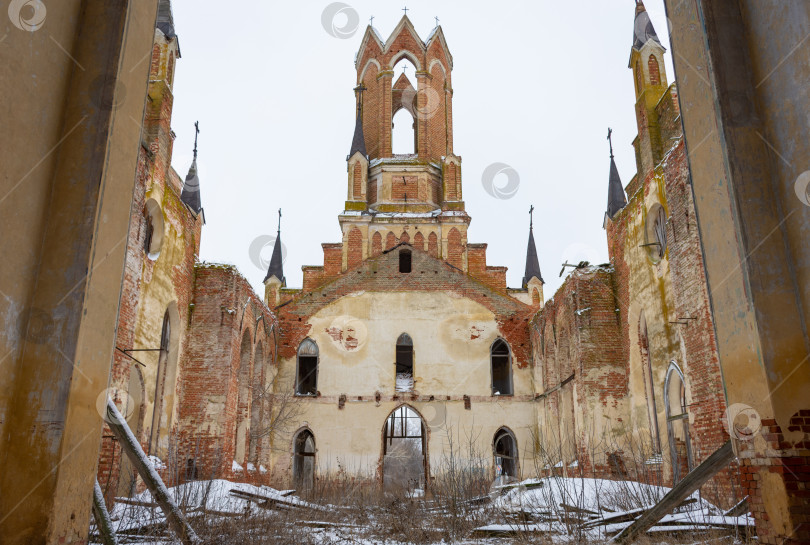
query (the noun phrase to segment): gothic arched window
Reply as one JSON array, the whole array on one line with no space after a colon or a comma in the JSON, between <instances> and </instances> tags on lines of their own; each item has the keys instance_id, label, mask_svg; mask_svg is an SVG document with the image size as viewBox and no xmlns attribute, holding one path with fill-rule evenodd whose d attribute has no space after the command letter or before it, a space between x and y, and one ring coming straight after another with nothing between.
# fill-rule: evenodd
<instances>
[{"instance_id":1,"label":"gothic arched window","mask_svg":"<svg viewBox=\"0 0 810 545\"><path fill-rule=\"evenodd\" d=\"M413 342L411 338L407 333L402 333L397 340L395 353L396 371L396 391L411 391L413 387Z\"/></svg>"},{"instance_id":2,"label":"gothic arched window","mask_svg":"<svg viewBox=\"0 0 810 545\"><path fill-rule=\"evenodd\" d=\"M493 446L495 461L495 469L496 477L505 476L517 478L518 474L518 455L516 441L511 431L502 427L495 433Z\"/></svg>"},{"instance_id":3,"label":"gothic arched window","mask_svg":"<svg viewBox=\"0 0 810 545\"><path fill-rule=\"evenodd\" d=\"M305 490L312 488L314 484L315 458L316 453L314 436L311 431L304 429L295 436L294 443L293 478L296 488Z\"/></svg>"},{"instance_id":4,"label":"gothic arched window","mask_svg":"<svg viewBox=\"0 0 810 545\"><path fill-rule=\"evenodd\" d=\"M317 378L319 351L316 343L312 339L306 338L300 345L298 351L298 358L296 388L296 395L304 395L313 396L317 395Z\"/></svg>"},{"instance_id":5,"label":"gothic arched window","mask_svg":"<svg viewBox=\"0 0 810 545\"><path fill-rule=\"evenodd\" d=\"M508 344L502 339L497 339L492 345L490 350L491 364L492 390L493 395L513 395L511 371L511 356Z\"/></svg>"}]
</instances>

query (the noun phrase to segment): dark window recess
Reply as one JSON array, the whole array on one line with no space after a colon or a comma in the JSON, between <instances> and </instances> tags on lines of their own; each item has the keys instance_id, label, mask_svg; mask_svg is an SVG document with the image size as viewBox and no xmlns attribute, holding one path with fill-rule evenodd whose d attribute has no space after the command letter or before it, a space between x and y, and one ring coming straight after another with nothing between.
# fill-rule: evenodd
<instances>
[{"instance_id":1,"label":"dark window recess","mask_svg":"<svg viewBox=\"0 0 810 545\"><path fill-rule=\"evenodd\" d=\"M151 248L154 228L151 215L147 212L145 216L145 231L144 250L148 255L151 251Z\"/></svg>"},{"instance_id":2,"label":"dark window recess","mask_svg":"<svg viewBox=\"0 0 810 545\"><path fill-rule=\"evenodd\" d=\"M413 370L413 344L411 338L406 334L402 334L397 341L396 350L396 371L397 375L406 374L412 374Z\"/></svg>"},{"instance_id":3,"label":"dark window recess","mask_svg":"<svg viewBox=\"0 0 810 545\"><path fill-rule=\"evenodd\" d=\"M412 269L411 262L411 250L400 250L399 255L399 273L410 273Z\"/></svg>"},{"instance_id":4,"label":"dark window recess","mask_svg":"<svg viewBox=\"0 0 810 545\"><path fill-rule=\"evenodd\" d=\"M196 480L198 477L198 472L195 460L192 458L187 459L186 474L186 480Z\"/></svg>"},{"instance_id":5,"label":"dark window recess","mask_svg":"<svg viewBox=\"0 0 810 545\"><path fill-rule=\"evenodd\" d=\"M656 242L658 243L658 257L662 258L664 257L667 245L666 226L667 221L665 212L662 206L658 210L654 225L654 230Z\"/></svg>"},{"instance_id":6,"label":"dark window recess","mask_svg":"<svg viewBox=\"0 0 810 545\"><path fill-rule=\"evenodd\" d=\"M492 382L492 389L493 395L512 395L511 362L509 347L503 340L499 339L493 343L491 350Z\"/></svg>"},{"instance_id":7,"label":"dark window recess","mask_svg":"<svg viewBox=\"0 0 810 545\"><path fill-rule=\"evenodd\" d=\"M305 339L301 344L298 351L298 365L296 385L296 394L301 395L317 395L318 348L314 341L310 339Z\"/></svg>"}]
</instances>

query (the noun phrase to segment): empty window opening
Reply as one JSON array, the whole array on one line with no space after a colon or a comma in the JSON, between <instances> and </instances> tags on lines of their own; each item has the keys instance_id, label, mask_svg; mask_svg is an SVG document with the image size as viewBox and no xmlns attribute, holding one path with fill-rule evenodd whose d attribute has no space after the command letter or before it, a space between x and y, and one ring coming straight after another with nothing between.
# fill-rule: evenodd
<instances>
[{"instance_id":1,"label":"empty window opening","mask_svg":"<svg viewBox=\"0 0 810 545\"><path fill-rule=\"evenodd\" d=\"M311 339L307 338L300 344L298 352L298 361L296 387L296 395L309 395L313 396L317 395L318 348L315 342Z\"/></svg>"},{"instance_id":2,"label":"empty window opening","mask_svg":"<svg viewBox=\"0 0 810 545\"><path fill-rule=\"evenodd\" d=\"M413 343L411 338L407 333L403 333L398 337L396 345L396 391L403 392L412 391L413 387Z\"/></svg>"},{"instance_id":3,"label":"empty window opening","mask_svg":"<svg viewBox=\"0 0 810 545\"><path fill-rule=\"evenodd\" d=\"M665 212L663 207L658 207L654 222L654 230L655 240L658 244L658 257L663 259L667 246L666 225L667 221Z\"/></svg>"},{"instance_id":4,"label":"empty window opening","mask_svg":"<svg viewBox=\"0 0 810 545\"><path fill-rule=\"evenodd\" d=\"M149 259L156 260L159 256L162 244L164 229L163 213L159 205L155 200L150 198L146 203L144 211L144 243L143 248Z\"/></svg>"},{"instance_id":5,"label":"empty window opening","mask_svg":"<svg viewBox=\"0 0 810 545\"><path fill-rule=\"evenodd\" d=\"M164 392L169 352L169 344L171 333L171 325L168 309L164 315L162 328L155 384L155 391L153 401L153 410L148 454L157 454L160 431L161 418L163 410Z\"/></svg>"},{"instance_id":6,"label":"empty window opening","mask_svg":"<svg viewBox=\"0 0 810 545\"><path fill-rule=\"evenodd\" d=\"M386 422L384 430L383 463L383 477L384 487L388 490L395 490L408 491L419 489L424 490L425 482L425 429L421 418L415 410L408 406L401 406L390 414Z\"/></svg>"},{"instance_id":7,"label":"empty window opening","mask_svg":"<svg viewBox=\"0 0 810 545\"><path fill-rule=\"evenodd\" d=\"M651 440L652 454L657 456L661 454L660 437L658 423L653 373L653 369L650 356L646 319L642 311L639 322L639 341L642 363L642 371L644 375L645 396L647 403L647 409Z\"/></svg>"},{"instance_id":8,"label":"empty window opening","mask_svg":"<svg viewBox=\"0 0 810 545\"><path fill-rule=\"evenodd\" d=\"M518 456L515 438L509 430L505 428L501 428L496 433L494 439L495 474L497 478L502 476L518 478Z\"/></svg>"},{"instance_id":9,"label":"empty window opening","mask_svg":"<svg viewBox=\"0 0 810 545\"><path fill-rule=\"evenodd\" d=\"M308 430L303 430L295 436L294 443L293 478L296 488L300 490L308 490L312 488L314 484L315 464L315 457L316 453L314 435Z\"/></svg>"},{"instance_id":10,"label":"empty window opening","mask_svg":"<svg viewBox=\"0 0 810 545\"><path fill-rule=\"evenodd\" d=\"M492 386L492 391L493 395L512 395L511 358L509 347L505 341L501 339L497 339L493 344L491 348Z\"/></svg>"},{"instance_id":11,"label":"empty window opening","mask_svg":"<svg viewBox=\"0 0 810 545\"><path fill-rule=\"evenodd\" d=\"M147 254L151 253L151 248L153 235L154 231L154 227L151 215L147 212L145 215L145 231L144 246L144 250Z\"/></svg>"},{"instance_id":12,"label":"empty window opening","mask_svg":"<svg viewBox=\"0 0 810 545\"><path fill-rule=\"evenodd\" d=\"M677 483L692 469L693 465L688 424L689 418L687 407L685 387L683 374L675 362L671 362L665 380L664 391L668 438L673 471L673 482Z\"/></svg>"},{"instance_id":13,"label":"empty window opening","mask_svg":"<svg viewBox=\"0 0 810 545\"><path fill-rule=\"evenodd\" d=\"M416 147L416 131L414 118L407 109L402 108L394 114L392 121L392 152L395 154L414 154Z\"/></svg>"},{"instance_id":14,"label":"empty window opening","mask_svg":"<svg viewBox=\"0 0 810 545\"><path fill-rule=\"evenodd\" d=\"M400 250L399 255L399 273L411 273L411 267L412 258L410 250Z\"/></svg>"},{"instance_id":15,"label":"empty window opening","mask_svg":"<svg viewBox=\"0 0 810 545\"><path fill-rule=\"evenodd\" d=\"M246 455L249 450L245 450L249 441L250 429L250 367L252 347L252 341L249 330L245 330L242 337L240 352L240 363L237 377L238 381L238 390L236 420L236 427L234 460L241 465L246 462Z\"/></svg>"}]
</instances>

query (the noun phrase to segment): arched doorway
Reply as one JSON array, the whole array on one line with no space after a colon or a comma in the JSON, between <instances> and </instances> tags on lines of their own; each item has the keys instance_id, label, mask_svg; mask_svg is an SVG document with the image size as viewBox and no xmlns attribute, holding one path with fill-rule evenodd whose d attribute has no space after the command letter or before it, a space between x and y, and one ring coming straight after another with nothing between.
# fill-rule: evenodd
<instances>
[{"instance_id":1,"label":"arched doorway","mask_svg":"<svg viewBox=\"0 0 810 545\"><path fill-rule=\"evenodd\" d=\"M494 437L493 447L495 462L495 478L503 476L517 478L519 469L518 462L518 453L516 440L513 434L509 429L502 427L496 433Z\"/></svg>"},{"instance_id":2,"label":"arched doorway","mask_svg":"<svg viewBox=\"0 0 810 545\"><path fill-rule=\"evenodd\" d=\"M309 490L314 486L315 464L316 449L314 436L309 429L304 429L295 435L293 443L294 448L293 459L293 474L294 486L299 490Z\"/></svg>"},{"instance_id":3,"label":"arched doorway","mask_svg":"<svg viewBox=\"0 0 810 545\"><path fill-rule=\"evenodd\" d=\"M415 489L424 490L426 478L426 435L424 423L419 413L409 406L403 405L393 411L386 420L384 428L383 440L383 482L385 490L392 490L411 491Z\"/></svg>"},{"instance_id":4,"label":"arched doorway","mask_svg":"<svg viewBox=\"0 0 810 545\"><path fill-rule=\"evenodd\" d=\"M673 474L673 482L677 483L692 469L693 465L688 424L689 420L687 408L684 377L678 365L674 361L669 364L665 381L664 395L669 445Z\"/></svg>"}]
</instances>

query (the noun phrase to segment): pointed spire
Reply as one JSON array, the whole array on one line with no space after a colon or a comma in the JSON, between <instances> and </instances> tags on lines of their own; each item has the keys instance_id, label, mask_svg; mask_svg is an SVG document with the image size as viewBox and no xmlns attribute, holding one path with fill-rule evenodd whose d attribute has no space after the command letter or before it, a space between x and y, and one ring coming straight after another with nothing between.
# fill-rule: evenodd
<instances>
[{"instance_id":1,"label":"pointed spire","mask_svg":"<svg viewBox=\"0 0 810 545\"><path fill-rule=\"evenodd\" d=\"M663 47L656 33L642 0L636 0L633 42L633 48L639 50L651 39L655 41L659 46Z\"/></svg>"},{"instance_id":2,"label":"pointed spire","mask_svg":"<svg viewBox=\"0 0 810 545\"><path fill-rule=\"evenodd\" d=\"M543 284L544 282L540 270L536 247L533 235L533 214L534 208L532 204L530 208L530 230L527 250L525 271L521 287L526 288L529 282L533 277L537 277Z\"/></svg>"},{"instance_id":3,"label":"pointed spire","mask_svg":"<svg viewBox=\"0 0 810 545\"><path fill-rule=\"evenodd\" d=\"M283 272L283 261L282 246L280 238L280 223L282 214L279 208L278 213L279 216L277 236L275 242L267 274L263 281L265 282L269 279L274 276L281 282L282 286L286 286L286 281Z\"/></svg>"},{"instance_id":4,"label":"pointed spire","mask_svg":"<svg viewBox=\"0 0 810 545\"><path fill-rule=\"evenodd\" d=\"M195 214L199 214L202 209L200 195L200 188L199 179L197 173L197 137L199 133L199 123L195 121L195 140L193 154L194 152L193 160L185 180L181 194L181 201L187 205Z\"/></svg>"},{"instance_id":5,"label":"pointed spire","mask_svg":"<svg viewBox=\"0 0 810 545\"><path fill-rule=\"evenodd\" d=\"M354 90L358 94L357 105L356 124L350 152L348 158L354 155L359 150L363 156L366 156L367 154L362 124L362 94L367 88L361 83Z\"/></svg>"},{"instance_id":6,"label":"pointed spire","mask_svg":"<svg viewBox=\"0 0 810 545\"><path fill-rule=\"evenodd\" d=\"M618 211L624 208L627 203L622 184L614 158L612 146L612 129L608 128L608 138L610 145L610 161L609 184L608 199L606 215L612 219Z\"/></svg>"}]
</instances>

